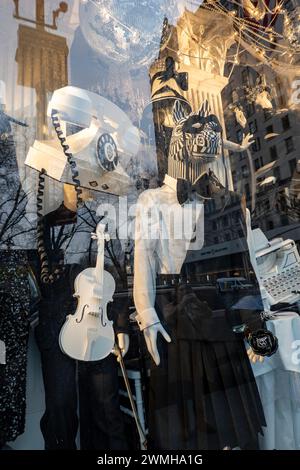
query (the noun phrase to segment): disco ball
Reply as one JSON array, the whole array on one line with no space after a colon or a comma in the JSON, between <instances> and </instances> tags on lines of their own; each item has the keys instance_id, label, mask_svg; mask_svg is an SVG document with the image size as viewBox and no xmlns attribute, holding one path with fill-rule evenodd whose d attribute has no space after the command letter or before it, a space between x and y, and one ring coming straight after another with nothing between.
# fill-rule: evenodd
<instances>
[{"instance_id":1,"label":"disco ball","mask_svg":"<svg viewBox=\"0 0 300 470\"><path fill-rule=\"evenodd\" d=\"M130 63L136 66L146 65L158 55L163 22L165 16L173 24L183 11L185 7L192 11L196 10L203 0L190 1L186 0L81 0L80 7L80 26L84 36L90 46L107 59L122 63Z\"/></svg>"}]
</instances>

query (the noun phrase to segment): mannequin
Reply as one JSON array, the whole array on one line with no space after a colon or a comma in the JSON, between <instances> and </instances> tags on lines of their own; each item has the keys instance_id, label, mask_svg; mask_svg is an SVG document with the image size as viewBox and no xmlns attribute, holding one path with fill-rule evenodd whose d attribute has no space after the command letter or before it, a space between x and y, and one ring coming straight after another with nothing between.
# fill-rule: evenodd
<instances>
[{"instance_id":1,"label":"mannequin","mask_svg":"<svg viewBox=\"0 0 300 470\"><path fill-rule=\"evenodd\" d=\"M195 135L197 141L197 130L200 127L202 119L207 117L210 113L209 105L206 101L200 108L198 114L186 115L179 101L176 101L174 106L173 115L173 119L176 124L171 141L170 148L168 166L168 174L166 175L163 187L158 190L160 192L171 192L165 187L168 186L174 194L171 198L175 204L178 202L178 196L174 193L177 191L176 170L178 175L178 169L180 164L185 171L186 167L183 157L183 151L181 159L178 154L174 154L172 146L176 146L177 141L181 138L181 129L184 127L191 132L191 136ZM157 336L160 332L168 343L171 341L169 336L164 329L158 319L154 310L149 310L143 314L139 321L141 328L144 332L147 347L155 363L159 366L160 360L157 348ZM242 152L248 149L253 142L252 135L249 134L244 137L242 144L238 144L230 141L224 140L223 145L225 149L236 152ZM196 206L197 210L201 212L201 223L199 219L199 229L197 232L198 240L197 244L187 249L193 249L200 250L204 244L203 231L204 218L203 209L203 199L198 199ZM209 174L210 163L206 162L202 158L202 171L199 179L195 175L190 174L193 183L202 179ZM215 128L221 133L221 127L216 117L212 127ZM144 201L147 192L145 191L138 201L145 208ZM178 266L178 271L173 274L179 274L182 266ZM217 155L211 155L208 159L217 157ZM151 286L154 293L155 291L155 286ZM194 162L198 163L196 157ZM138 284L135 282L136 290ZM220 153L221 148L217 149ZM221 147L221 141L218 146Z\"/></svg>"},{"instance_id":2,"label":"mannequin","mask_svg":"<svg viewBox=\"0 0 300 470\"><path fill-rule=\"evenodd\" d=\"M228 318L232 312L228 307L217 308L198 298L184 278L184 262L188 250L201 250L205 242L204 206L207 199L228 193L211 169L212 162L222 154L222 146L235 151L245 151L251 144L251 135L246 136L241 145L222 140L221 127L216 117L212 115L206 102L197 114L187 116L182 113L179 103L175 103L173 117L176 124L172 135L168 160L168 170L162 187L145 191L139 196L136 219L134 282L134 298L139 326L144 335L148 350L154 362L150 377L150 397L149 440L154 449L200 449L257 448L257 436L265 422L259 395L241 335L235 334ZM155 292L157 283L173 286L173 292L164 294Z\"/></svg>"}]
</instances>

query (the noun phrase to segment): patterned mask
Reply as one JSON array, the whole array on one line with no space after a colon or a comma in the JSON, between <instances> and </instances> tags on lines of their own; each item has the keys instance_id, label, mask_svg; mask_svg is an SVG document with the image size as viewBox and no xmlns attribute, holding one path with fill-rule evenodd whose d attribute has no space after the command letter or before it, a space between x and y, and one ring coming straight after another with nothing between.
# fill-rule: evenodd
<instances>
[{"instance_id":1,"label":"patterned mask","mask_svg":"<svg viewBox=\"0 0 300 470\"><path fill-rule=\"evenodd\" d=\"M190 160L198 160L209 161L214 160L221 154L222 128L216 115L212 114L207 99L202 105L197 113L192 113L187 116L179 100L175 102L173 110L173 119L175 123L171 138L169 150L169 161L183 161L187 158ZM184 147L187 149L185 154Z\"/></svg>"}]
</instances>

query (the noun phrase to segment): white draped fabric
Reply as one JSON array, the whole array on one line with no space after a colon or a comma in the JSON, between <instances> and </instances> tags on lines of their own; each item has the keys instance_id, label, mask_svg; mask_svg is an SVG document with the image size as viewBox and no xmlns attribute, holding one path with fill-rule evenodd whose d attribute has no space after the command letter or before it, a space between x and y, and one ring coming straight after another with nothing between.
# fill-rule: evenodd
<instances>
[{"instance_id":1,"label":"white draped fabric","mask_svg":"<svg viewBox=\"0 0 300 470\"><path fill-rule=\"evenodd\" d=\"M260 448L263 450L270 450L274 449L285 450L300 450L300 317L296 314L290 314L286 313L277 318L267 322L267 328L277 336L279 343L279 348L275 355L269 358L265 358L264 363L259 363L253 364L253 369L257 382L260 393L265 415L267 426L265 430L264 436L260 438Z\"/></svg>"}]
</instances>

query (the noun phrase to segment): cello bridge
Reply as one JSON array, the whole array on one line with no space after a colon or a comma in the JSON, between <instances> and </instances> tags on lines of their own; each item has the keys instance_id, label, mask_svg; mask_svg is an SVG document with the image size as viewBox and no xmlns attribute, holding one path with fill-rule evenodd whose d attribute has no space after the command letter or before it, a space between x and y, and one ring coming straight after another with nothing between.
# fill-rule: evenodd
<instances>
[{"instance_id":1,"label":"cello bridge","mask_svg":"<svg viewBox=\"0 0 300 470\"><path fill-rule=\"evenodd\" d=\"M89 312L88 314L92 316L97 317L99 318L100 314L99 312Z\"/></svg>"}]
</instances>

